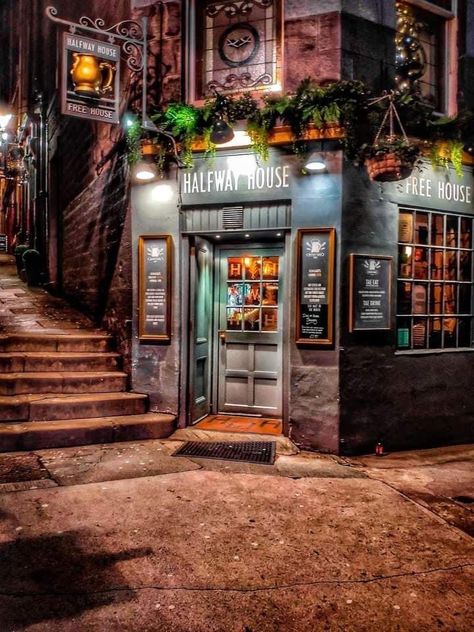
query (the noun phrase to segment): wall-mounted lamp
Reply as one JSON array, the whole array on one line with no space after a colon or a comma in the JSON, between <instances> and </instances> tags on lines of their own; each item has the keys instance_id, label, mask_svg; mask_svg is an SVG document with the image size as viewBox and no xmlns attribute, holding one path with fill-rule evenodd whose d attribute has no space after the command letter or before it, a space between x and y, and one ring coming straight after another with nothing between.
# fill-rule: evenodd
<instances>
[{"instance_id":1,"label":"wall-mounted lamp","mask_svg":"<svg viewBox=\"0 0 474 632\"><path fill-rule=\"evenodd\" d=\"M155 160L160 150L159 146L154 143L150 140L145 140L141 142L141 159L136 163L132 169L132 177L135 182L140 183L147 183L158 178L158 168Z\"/></svg>"},{"instance_id":2,"label":"wall-mounted lamp","mask_svg":"<svg viewBox=\"0 0 474 632\"><path fill-rule=\"evenodd\" d=\"M234 138L234 133L232 129L228 123L221 117L219 117L214 124L210 137L211 142L215 144L222 144L226 143L230 141Z\"/></svg>"},{"instance_id":3,"label":"wall-mounted lamp","mask_svg":"<svg viewBox=\"0 0 474 632\"><path fill-rule=\"evenodd\" d=\"M304 166L304 169L311 174L316 173L322 173L327 171L327 166L325 161L322 155L318 152L313 152L308 158Z\"/></svg>"}]
</instances>

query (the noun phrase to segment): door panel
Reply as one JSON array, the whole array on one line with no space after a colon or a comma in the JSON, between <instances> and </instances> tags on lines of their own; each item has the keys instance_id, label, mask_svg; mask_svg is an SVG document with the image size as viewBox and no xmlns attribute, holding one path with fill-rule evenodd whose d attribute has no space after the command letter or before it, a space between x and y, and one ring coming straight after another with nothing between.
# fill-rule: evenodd
<instances>
[{"instance_id":1,"label":"door panel","mask_svg":"<svg viewBox=\"0 0 474 632\"><path fill-rule=\"evenodd\" d=\"M216 284L218 288L218 313L217 318L219 335L216 341L218 365L218 410L222 412L261 414L275 416L282 415L282 350L281 311L283 250L276 248L249 248L244 250L221 250L217 269Z\"/></svg>"},{"instance_id":2,"label":"door panel","mask_svg":"<svg viewBox=\"0 0 474 632\"><path fill-rule=\"evenodd\" d=\"M192 424L208 414L211 409L211 353L213 269L213 247L211 243L201 238L196 238L195 246L191 249L191 276L190 280L191 292L195 299L191 301L191 322L193 326L190 354L190 414Z\"/></svg>"}]
</instances>

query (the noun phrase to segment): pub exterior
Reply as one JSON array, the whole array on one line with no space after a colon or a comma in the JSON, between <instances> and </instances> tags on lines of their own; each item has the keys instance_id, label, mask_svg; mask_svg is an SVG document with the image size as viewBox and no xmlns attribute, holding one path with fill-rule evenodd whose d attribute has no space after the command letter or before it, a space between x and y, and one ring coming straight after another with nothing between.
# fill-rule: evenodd
<instances>
[{"instance_id":1,"label":"pub exterior","mask_svg":"<svg viewBox=\"0 0 474 632\"><path fill-rule=\"evenodd\" d=\"M327 173L302 176L300 165L288 147L274 147L268 162L262 166L248 150L220 150L211 164L198 156L193 169L176 172L163 183L138 186L133 191L133 243L144 235L170 234L172 242L171 338L165 345L141 339L135 326L133 354L135 389L148 391L159 410L179 411L178 423L183 428L214 412L283 418L283 431L301 446L336 453L372 450L379 440L391 449L470 440L474 408L471 389L474 363L469 305L464 293L472 282L473 169L466 167L460 179L452 171L434 170L425 160L408 179L395 183L373 184L361 170L344 163L341 151L324 151ZM135 294L137 313L150 307ZM423 292L422 306L414 296ZM410 249L410 263L406 264L406 249ZM140 277L136 259L135 278ZM450 266L447 257L457 258Z\"/></svg>"},{"instance_id":2,"label":"pub exterior","mask_svg":"<svg viewBox=\"0 0 474 632\"><path fill-rule=\"evenodd\" d=\"M25 22L37 10L35 52L22 42L43 95L40 126L46 139L42 163L49 165L41 200L30 193L34 212L18 210L42 256L49 285L114 335L134 392L147 394L150 412L172 413L179 428L191 427L212 414L282 421L282 432L302 448L340 454L371 452L380 441L387 451L473 441L474 399L474 342L473 167L472 148L466 140L462 166L434 166L425 153L409 176L393 182L373 182L364 166L348 159L343 150L344 131L314 133L307 142L306 155L318 154L325 168L316 173L304 168L288 129L275 133L265 161L240 137L217 146L211 158L198 141L192 147L192 162L171 160L156 180L137 184L124 156L122 135L111 124L60 115L56 90L48 86L58 60L48 42L54 27L44 16L46 0L35 8L22 0L19 4ZM82 15L100 13L106 24L146 17L149 21L148 91L147 112L163 113L176 101L202 108L211 95L251 95L259 100L295 92L306 76L322 86L341 81L361 81L377 96L400 82L396 61L401 14L408 9L426 29L420 37L425 52L417 86L437 116L473 109L474 43L468 27L474 15L472 2L409 0L405 2L320 0L186 1L127 0L114 8L109 2L86 0L80 9L58 0L59 14L77 23ZM122 64L119 112L137 111L138 80ZM41 107L25 92L23 110ZM5 73L3 81L13 94L16 77ZM12 10L3 9L4 24L14 23Z\"/></svg>"}]
</instances>

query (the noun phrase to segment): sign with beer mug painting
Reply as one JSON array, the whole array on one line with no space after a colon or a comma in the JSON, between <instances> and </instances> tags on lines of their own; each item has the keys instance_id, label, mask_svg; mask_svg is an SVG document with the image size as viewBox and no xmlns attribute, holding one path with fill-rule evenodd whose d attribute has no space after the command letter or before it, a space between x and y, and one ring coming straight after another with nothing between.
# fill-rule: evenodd
<instances>
[{"instance_id":1,"label":"sign with beer mug painting","mask_svg":"<svg viewBox=\"0 0 474 632\"><path fill-rule=\"evenodd\" d=\"M63 38L62 75L62 87L61 112L68 115L111 123L119 123L120 53L120 47L107 42L95 40L72 33L64 33Z\"/></svg>"}]
</instances>

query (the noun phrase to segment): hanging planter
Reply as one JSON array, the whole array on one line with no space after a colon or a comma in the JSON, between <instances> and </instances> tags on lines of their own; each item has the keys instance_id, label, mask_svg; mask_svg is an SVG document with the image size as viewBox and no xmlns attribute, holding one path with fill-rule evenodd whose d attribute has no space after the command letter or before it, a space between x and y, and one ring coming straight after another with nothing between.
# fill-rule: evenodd
<instances>
[{"instance_id":1,"label":"hanging planter","mask_svg":"<svg viewBox=\"0 0 474 632\"><path fill-rule=\"evenodd\" d=\"M362 147L362 153L370 180L383 182L392 181L398 181L409 177L413 170L416 161L420 153L419 147L409 141L393 101L393 94L391 93L379 98L372 100L372 104L387 100L389 105L372 145ZM395 130L395 123L397 123L401 133L397 134ZM384 137L382 133L388 125L388 133Z\"/></svg>"},{"instance_id":2,"label":"hanging planter","mask_svg":"<svg viewBox=\"0 0 474 632\"><path fill-rule=\"evenodd\" d=\"M416 146L402 142L390 141L386 143L381 143L371 148L372 155L365 157L365 164L370 179L374 181L398 181L409 177L413 170L414 165L418 155L418 149Z\"/></svg>"}]
</instances>

